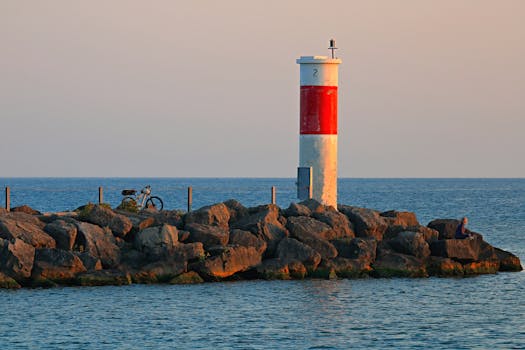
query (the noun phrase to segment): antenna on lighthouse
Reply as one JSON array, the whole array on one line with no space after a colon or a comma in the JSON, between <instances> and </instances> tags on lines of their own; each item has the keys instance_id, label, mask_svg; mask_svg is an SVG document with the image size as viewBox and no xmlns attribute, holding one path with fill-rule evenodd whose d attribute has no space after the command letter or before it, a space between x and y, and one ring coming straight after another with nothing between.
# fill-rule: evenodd
<instances>
[{"instance_id":1,"label":"antenna on lighthouse","mask_svg":"<svg viewBox=\"0 0 525 350\"><path fill-rule=\"evenodd\" d=\"M335 58L334 55L335 50L339 49L336 47L334 46L336 46L335 39L330 39L330 47L327 49L331 50L331 55L333 60Z\"/></svg>"}]
</instances>

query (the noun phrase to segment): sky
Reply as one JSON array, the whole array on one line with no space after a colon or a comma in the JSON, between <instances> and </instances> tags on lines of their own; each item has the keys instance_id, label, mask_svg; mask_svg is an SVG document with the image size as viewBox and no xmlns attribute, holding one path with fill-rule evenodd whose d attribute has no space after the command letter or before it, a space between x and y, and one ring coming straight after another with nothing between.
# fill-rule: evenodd
<instances>
[{"instance_id":1,"label":"sky","mask_svg":"<svg viewBox=\"0 0 525 350\"><path fill-rule=\"evenodd\" d=\"M295 177L298 163L299 103L299 67L294 60L303 55L328 55L328 39L336 38L341 63L339 78L339 177L525 177L525 1L444 0L332 1L223 0L219 1L50 0L46 1L0 0L0 177L74 176L90 177Z\"/></svg>"}]
</instances>

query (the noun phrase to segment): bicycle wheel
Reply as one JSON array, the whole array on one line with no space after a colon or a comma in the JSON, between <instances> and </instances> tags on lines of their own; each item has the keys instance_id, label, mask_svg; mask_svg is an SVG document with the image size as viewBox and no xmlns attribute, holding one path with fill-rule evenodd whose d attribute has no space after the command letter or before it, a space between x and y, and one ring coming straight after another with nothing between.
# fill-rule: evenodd
<instances>
[{"instance_id":1,"label":"bicycle wheel","mask_svg":"<svg viewBox=\"0 0 525 350\"><path fill-rule=\"evenodd\" d=\"M160 197L155 196L151 196L146 202L146 208L152 208L152 207L160 211L163 209L163 202Z\"/></svg>"}]
</instances>

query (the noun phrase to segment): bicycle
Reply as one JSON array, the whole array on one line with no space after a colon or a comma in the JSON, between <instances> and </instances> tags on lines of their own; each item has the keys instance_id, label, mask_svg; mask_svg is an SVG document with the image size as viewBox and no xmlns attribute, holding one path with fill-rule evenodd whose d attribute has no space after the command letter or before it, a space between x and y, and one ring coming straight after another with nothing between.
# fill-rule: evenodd
<instances>
[{"instance_id":1,"label":"bicycle","mask_svg":"<svg viewBox=\"0 0 525 350\"><path fill-rule=\"evenodd\" d=\"M151 186L147 185L138 193L134 189L122 191L123 198L121 204L122 207L135 207L140 210L147 208L154 208L160 211L163 209L163 202L160 197L151 195Z\"/></svg>"}]
</instances>

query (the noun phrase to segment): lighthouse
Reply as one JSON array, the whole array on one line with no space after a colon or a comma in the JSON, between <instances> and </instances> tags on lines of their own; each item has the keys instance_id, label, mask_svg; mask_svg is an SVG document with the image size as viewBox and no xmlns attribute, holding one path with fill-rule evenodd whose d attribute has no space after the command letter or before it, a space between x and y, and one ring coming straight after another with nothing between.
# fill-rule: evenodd
<instances>
[{"instance_id":1,"label":"lighthouse","mask_svg":"<svg viewBox=\"0 0 525 350\"><path fill-rule=\"evenodd\" d=\"M302 56L296 61L300 66L300 148L297 187L298 196L300 200L312 198L323 204L337 208L337 176L338 126L338 68L341 60L334 57L335 41L330 39L331 57L323 56Z\"/></svg>"}]
</instances>

